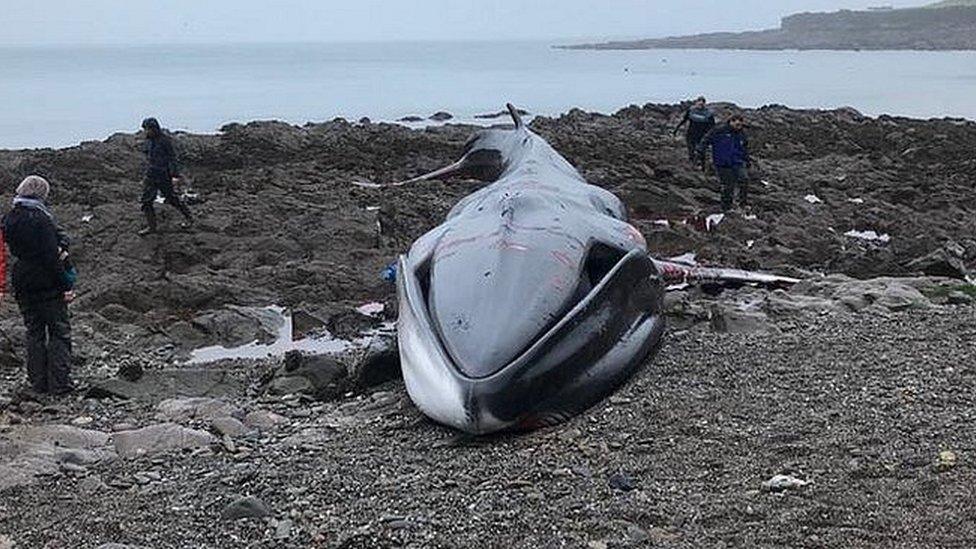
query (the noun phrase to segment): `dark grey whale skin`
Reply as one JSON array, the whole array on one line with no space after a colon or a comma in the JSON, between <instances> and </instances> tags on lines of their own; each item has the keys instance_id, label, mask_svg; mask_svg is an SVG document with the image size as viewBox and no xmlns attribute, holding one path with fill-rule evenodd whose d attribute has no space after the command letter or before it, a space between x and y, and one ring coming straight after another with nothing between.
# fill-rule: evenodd
<instances>
[{"instance_id":1,"label":"dark grey whale skin","mask_svg":"<svg viewBox=\"0 0 976 549\"><path fill-rule=\"evenodd\" d=\"M481 131L470 139L460 162L436 175L463 174L493 183L458 202L443 223L416 241L407 254L399 258L398 295L399 300L398 341L406 386L411 399L425 414L439 422L473 434L533 428L562 421L600 401L626 380L656 346L663 334L662 281L639 232L627 223L624 206L612 193L585 182L581 175L540 137L529 130L513 112L516 129Z\"/></svg>"}]
</instances>

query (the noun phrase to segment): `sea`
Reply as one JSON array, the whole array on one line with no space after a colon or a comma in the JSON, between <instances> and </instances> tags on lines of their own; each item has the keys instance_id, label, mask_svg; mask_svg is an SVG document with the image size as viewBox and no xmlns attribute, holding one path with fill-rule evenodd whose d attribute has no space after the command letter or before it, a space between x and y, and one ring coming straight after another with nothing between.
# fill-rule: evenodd
<instances>
[{"instance_id":1,"label":"sea","mask_svg":"<svg viewBox=\"0 0 976 549\"><path fill-rule=\"evenodd\" d=\"M888 114L927 118L956 117L976 119L976 52L751 51L679 50L593 51L556 49L550 42L393 42L367 43L0 47L0 148L66 147L88 140L101 140L116 132L135 132L144 116L157 116L168 128L211 134L227 123L273 118L297 124L334 119L389 121L446 111L456 116L452 123L476 121L475 115L500 111L507 101L538 115L557 115L575 107L608 113L631 104L672 103L704 94L712 101L730 101L750 108L775 103L797 108L852 107L868 115Z\"/></svg>"}]
</instances>

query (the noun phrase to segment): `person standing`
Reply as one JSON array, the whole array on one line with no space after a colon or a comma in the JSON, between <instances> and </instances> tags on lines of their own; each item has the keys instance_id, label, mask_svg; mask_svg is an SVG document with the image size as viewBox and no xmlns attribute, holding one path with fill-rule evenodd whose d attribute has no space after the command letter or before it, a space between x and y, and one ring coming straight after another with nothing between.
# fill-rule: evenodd
<instances>
[{"instance_id":1,"label":"person standing","mask_svg":"<svg viewBox=\"0 0 976 549\"><path fill-rule=\"evenodd\" d=\"M676 135L683 125L688 124L686 135L686 142L689 160L694 163L696 159L695 151L701 139L716 125L715 115L707 106L705 97L701 96L696 98L691 107L685 111L684 115L681 121L671 134Z\"/></svg>"},{"instance_id":2,"label":"person standing","mask_svg":"<svg viewBox=\"0 0 976 549\"><path fill-rule=\"evenodd\" d=\"M748 140L744 130L745 126L745 117L740 114L735 114L726 122L711 129L701 140L696 148L696 157L704 162L705 148L711 146L713 163L720 181L722 194L721 203L722 211L727 213L732 207L737 189L739 206L746 207L748 197L748 168L751 163L748 148Z\"/></svg>"},{"instance_id":3,"label":"person standing","mask_svg":"<svg viewBox=\"0 0 976 549\"><path fill-rule=\"evenodd\" d=\"M171 139L162 129L158 121L154 118L147 118L141 123L147 139L146 146L146 152L148 163L141 199L141 208L146 218L147 227L139 232L140 236L152 234L157 232L157 220L154 207L154 203L158 195L162 195L166 203L176 208L185 217L181 227L186 228L192 225L193 219L189 210L181 201L175 193L174 186L179 180L179 170L175 150Z\"/></svg>"},{"instance_id":4,"label":"person standing","mask_svg":"<svg viewBox=\"0 0 976 549\"><path fill-rule=\"evenodd\" d=\"M29 176L23 180L17 188L11 211L3 219L2 227L5 243L15 260L12 269L12 283L16 300L23 316L26 329L27 367L28 380L35 393L61 395L72 391L71 370L71 329L67 306L74 298L74 268L66 268L67 250L67 239L45 203L50 190L50 184L40 176Z\"/></svg>"}]
</instances>

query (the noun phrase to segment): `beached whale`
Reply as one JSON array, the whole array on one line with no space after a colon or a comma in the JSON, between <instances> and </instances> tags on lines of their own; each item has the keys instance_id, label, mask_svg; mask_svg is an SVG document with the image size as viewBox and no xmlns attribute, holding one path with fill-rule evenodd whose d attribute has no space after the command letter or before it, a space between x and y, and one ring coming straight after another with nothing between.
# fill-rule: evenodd
<instances>
[{"instance_id":1,"label":"beached whale","mask_svg":"<svg viewBox=\"0 0 976 549\"><path fill-rule=\"evenodd\" d=\"M462 158L450 166L397 185L457 175L475 178L492 183L458 202L441 224L418 239L398 261L397 284L399 304L398 343L404 380L411 399L430 418L468 433L482 434L509 429L529 429L562 421L600 401L626 380L657 346L664 330L661 299L670 282L721 279L721 273L651 259L641 233L627 222L625 206L611 192L587 183L576 169L523 123L518 111L509 105L515 128L479 130L466 144Z\"/></svg>"}]
</instances>

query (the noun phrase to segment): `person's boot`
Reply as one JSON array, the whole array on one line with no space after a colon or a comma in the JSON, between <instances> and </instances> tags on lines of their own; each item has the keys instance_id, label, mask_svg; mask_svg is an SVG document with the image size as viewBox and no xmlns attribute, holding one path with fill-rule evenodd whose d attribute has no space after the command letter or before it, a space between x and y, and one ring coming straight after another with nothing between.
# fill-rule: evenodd
<instances>
[{"instance_id":1,"label":"person's boot","mask_svg":"<svg viewBox=\"0 0 976 549\"><path fill-rule=\"evenodd\" d=\"M150 208L145 210L145 215L147 223L146 227L138 232L138 236L145 236L157 233L157 221L154 209Z\"/></svg>"},{"instance_id":2,"label":"person's boot","mask_svg":"<svg viewBox=\"0 0 976 549\"><path fill-rule=\"evenodd\" d=\"M184 217L184 221L180 223L180 227L184 229L191 228L194 224L194 220L192 215L188 208L182 201L175 197L173 204Z\"/></svg>"}]
</instances>

